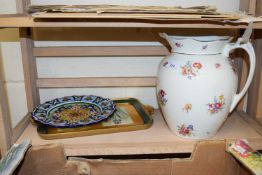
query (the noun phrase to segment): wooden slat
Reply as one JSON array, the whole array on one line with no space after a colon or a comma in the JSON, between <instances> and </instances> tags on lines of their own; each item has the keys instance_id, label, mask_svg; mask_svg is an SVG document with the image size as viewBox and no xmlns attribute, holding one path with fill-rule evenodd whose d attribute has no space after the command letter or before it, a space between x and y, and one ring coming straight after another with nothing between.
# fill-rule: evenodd
<instances>
[{"instance_id":1,"label":"wooden slat","mask_svg":"<svg viewBox=\"0 0 262 175\"><path fill-rule=\"evenodd\" d=\"M256 0L256 16L262 16L262 0Z\"/></svg>"},{"instance_id":2,"label":"wooden slat","mask_svg":"<svg viewBox=\"0 0 262 175\"><path fill-rule=\"evenodd\" d=\"M27 9L29 6L31 2L31 0L16 0L16 6L17 12L18 14L22 14L26 15L27 13Z\"/></svg>"},{"instance_id":3,"label":"wooden slat","mask_svg":"<svg viewBox=\"0 0 262 175\"><path fill-rule=\"evenodd\" d=\"M257 109L256 113L256 117L261 124L262 126L262 70L261 68L260 77L259 89L258 96Z\"/></svg>"},{"instance_id":4,"label":"wooden slat","mask_svg":"<svg viewBox=\"0 0 262 175\"><path fill-rule=\"evenodd\" d=\"M258 103L261 99L258 98L260 85L260 80L262 68L262 53L261 49L262 45L262 39L256 39L253 44L255 52L256 52L256 66L255 73L253 78L252 83L249 89L248 94L248 100L247 113L254 118L257 116L257 112L262 108L261 106L258 106ZM260 103L261 105L261 102Z\"/></svg>"},{"instance_id":5,"label":"wooden slat","mask_svg":"<svg viewBox=\"0 0 262 175\"><path fill-rule=\"evenodd\" d=\"M31 36L31 30L28 28L20 28L20 41L22 53L22 61L23 65L24 77L27 101L28 111L32 111L34 107L38 105L40 101L39 98L39 94L38 90L36 86L37 72L36 64L36 60L33 55L32 53L33 47L33 42Z\"/></svg>"},{"instance_id":6,"label":"wooden slat","mask_svg":"<svg viewBox=\"0 0 262 175\"><path fill-rule=\"evenodd\" d=\"M256 11L256 1L258 0L240 0L240 11L246 12L246 13L254 15Z\"/></svg>"},{"instance_id":7,"label":"wooden slat","mask_svg":"<svg viewBox=\"0 0 262 175\"><path fill-rule=\"evenodd\" d=\"M230 56L230 57L234 62L234 67L237 68L238 80L238 89L240 90L244 87L245 81L246 83L247 73L248 73L246 67L244 67L245 63L244 63L245 61L244 60L249 58L245 58L245 56L247 55L243 54L243 50L235 50ZM242 111L244 107L245 97L241 99L237 106L236 110L238 110ZM240 37L241 33L240 32L242 31L238 30L236 32L235 30L234 37L236 38Z\"/></svg>"},{"instance_id":8,"label":"wooden slat","mask_svg":"<svg viewBox=\"0 0 262 175\"><path fill-rule=\"evenodd\" d=\"M256 13L256 8L257 0L250 0L249 5L249 13L255 15Z\"/></svg>"},{"instance_id":9,"label":"wooden slat","mask_svg":"<svg viewBox=\"0 0 262 175\"><path fill-rule=\"evenodd\" d=\"M15 126L17 127L13 128L12 135L12 142L16 142L16 141L21 135L25 129L28 125L30 120L30 115L32 114L28 113L20 120L20 122Z\"/></svg>"},{"instance_id":10,"label":"wooden slat","mask_svg":"<svg viewBox=\"0 0 262 175\"><path fill-rule=\"evenodd\" d=\"M234 61L234 66L237 68L238 72L238 89L242 89L243 88L242 79L243 79L242 76L242 71L243 61L239 59ZM236 110L243 110L244 103L244 99L245 97L241 99L236 108Z\"/></svg>"},{"instance_id":11,"label":"wooden slat","mask_svg":"<svg viewBox=\"0 0 262 175\"><path fill-rule=\"evenodd\" d=\"M92 87L152 87L156 85L156 78L154 77L89 77L87 78L43 78L37 79L37 87L40 88L70 88L77 87L75 88Z\"/></svg>"},{"instance_id":12,"label":"wooden slat","mask_svg":"<svg viewBox=\"0 0 262 175\"><path fill-rule=\"evenodd\" d=\"M65 152L67 156L96 155L106 155L151 154L191 152L194 150L194 146L198 140L183 139L179 138L170 131L163 118L159 110L155 110L153 117L154 123L151 128L144 130L137 131L98 135L94 136L87 136L55 140L44 140L36 133L36 127L29 124L25 131L18 140L19 144L26 138L30 138L32 141L32 145L42 145L57 142L62 143L65 148ZM255 130L241 117L236 113L233 113L231 117L229 117L223 126L215 137L207 140L235 139L238 138L246 138L250 143L254 139L260 139L260 141L255 148L262 149L262 136Z\"/></svg>"},{"instance_id":13,"label":"wooden slat","mask_svg":"<svg viewBox=\"0 0 262 175\"><path fill-rule=\"evenodd\" d=\"M21 27L33 27L34 25L34 21L28 17L20 15L14 14L16 15L0 15L0 27L4 28Z\"/></svg>"},{"instance_id":14,"label":"wooden slat","mask_svg":"<svg viewBox=\"0 0 262 175\"><path fill-rule=\"evenodd\" d=\"M241 91L244 86L246 82L248 74L248 56L243 50L239 50L238 53L242 59L242 60L238 61L241 63L238 68L240 69L238 69L239 83L239 91L240 89ZM238 105L237 109L241 111L244 110L245 106L246 96L248 95L245 95L240 101Z\"/></svg>"},{"instance_id":15,"label":"wooden slat","mask_svg":"<svg viewBox=\"0 0 262 175\"><path fill-rule=\"evenodd\" d=\"M115 22L109 21L89 21L91 20L85 21L53 21L55 22L49 21L34 21L34 19L30 17L26 16L8 15L9 16L3 15L0 18L0 27L4 28L5 27L50 27L91 27L114 28L120 28L118 27L125 28L215 28L234 29L247 28L247 24L240 24L225 22L227 23L221 22L217 22L210 20L184 20L163 21L159 22L152 20L135 20L131 21L127 19L122 21ZM258 22L253 25L253 29L262 29L262 22Z\"/></svg>"},{"instance_id":16,"label":"wooden slat","mask_svg":"<svg viewBox=\"0 0 262 175\"><path fill-rule=\"evenodd\" d=\"M1 55L1 47L0 50L0 147L1 155L5 154L7 150L11 147L12 143L11 137L12 135L12 126L10 118L10 115L8 107L8 101L6 89L5 84L2 60Z\"/></svg>"},{"instance_id":17,"label":"wooden slat","mask_svg":"<svg viewBox=\"0 0 262 175\"><path fill-rule=\"evenodd\" d=\"M258 95L257 93L258 99L257 104L256 115L256 119L262 126L262 60L262 54L261 50L262 44L261 37L262 39L262 34L261 30L256 32L256 36L260 37L260 41L257 46L256 48L259 49L256 52L258 58L257 59L259 63L257 65L257 69L260 69L260 73L258 70L257 73L259 77L260 75L259 79L258 90ZM257 0L256 5L256 16L262 16L262 0ZM259 47L260 44L260 49Z\"/></svg>"},{"instance_id":18,"label":"wooden slat","mask_svg":"<svg viewBox=\"0 0 262 175\"><path fill-rule=\"evenodd\" d=\"M243 12L248 12L249 11L248 6L249 8L249 0L240 0L240 3L239 10Z\"/></svg>"},{"instance_id":19,"label":"wooden slat","mask_svg":"<svg viewBox=\"0 0 262 175\"><path fill-rule=\"evenodd\" d=\"M168 54L169 52L166 47L160 46L91 46L85 47L80 47L35 47L33 50L33 55L36 57L61 57L80 56L164 56Z\"/></svg>"},{"instance_id":20,"label":"wooden slat","mask_svg":"<svg viewBox=\"0 0 262 175\"><path fill-rule=\"evenodd\" d=\"M91 27L98 28L96 27L109 28L119 28L120 26L123 28L218 28L231 29L235 28L236 29L243 28L243 29L247 28L247 24L224 23L222 23L211 21L194 21L190 20L186 21L179 20L171 22L162 24L157 23L148 21L149 22L124 22L126 21L120 22L34 22L32 23L32 27ZM254 23L253 28L256 29L262 29L262 22L258 22L260 23ZM2 26L0 20L0 27ZM23 25L25 24L20 24Z\"/></svg>"},{"instance_id":21,"label":"wooden slat","mask_svg":"<svg viewBox=\"0 0 262 175\"><path fill-rule=\"evenodd\" d=\"M250 0L249 7L249 13L255 15L256 13L256 8L257 0Z\"/></svg>"},{"instance_id":22,"label":"wooden slat","mask_svg":"<svg viewBox=\"0 0 262 175\"><path fill-rule=\"evenodd\" d=\"M257 16L261 16L262 14L262 0L240 0L240 11L244 11L248 13L249 14L251 14Z\"/></svg>"}]
</instances>

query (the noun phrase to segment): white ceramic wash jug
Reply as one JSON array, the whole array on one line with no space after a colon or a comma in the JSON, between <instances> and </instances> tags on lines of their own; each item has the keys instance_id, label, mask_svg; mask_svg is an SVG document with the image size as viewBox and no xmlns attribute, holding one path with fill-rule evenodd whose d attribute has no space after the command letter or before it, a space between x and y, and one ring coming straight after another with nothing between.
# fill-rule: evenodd
<instances>
[{"instance_id":1,"label":"white ceramic wash jug","mask_svg":"<svg viewBox=\"0 0 262 175\"><path fill-rule=\"evenodd\" d=\"M224 36L202 36L194 37L170 36L162 32L160 36L166 39L172 48L172 53L162 60L159 66L157 82L157 93L158 99L162 112L169 127L177 136L185 138L200 139L208 138L215 135L229 114L235 107L246 92L250 84L254 74L255 64L255 54L252 46L249 42L241 44L239 39L236 43L229 43L232 37ZM250 64L249 76L244 87L240 93L236 94L237 90L238 80L236 69L232 66L232 61L229 57L229 53L237 48L242 48L249 54Z\"/></svg>"}]
</instances>

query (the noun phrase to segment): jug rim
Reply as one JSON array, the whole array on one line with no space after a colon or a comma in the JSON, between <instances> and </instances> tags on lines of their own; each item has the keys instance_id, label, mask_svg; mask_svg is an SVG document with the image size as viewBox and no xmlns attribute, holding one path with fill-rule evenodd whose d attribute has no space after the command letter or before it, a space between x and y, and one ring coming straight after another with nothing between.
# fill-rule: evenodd
<instances>
[{"instance_id":1,"label":"jug rim","mask_svg":"<svg viewBox=\"0 0 262 175\"><path fill-rule=\"evenodd\" d=\"M170 38L178 40L186 40L184 39L194 40L200 42L207 42L222 41L228 41L232 39L232 37L228 36L220 36L216 35L204 36L183 36L169 35Z\"/></svg>"}]
</instances>

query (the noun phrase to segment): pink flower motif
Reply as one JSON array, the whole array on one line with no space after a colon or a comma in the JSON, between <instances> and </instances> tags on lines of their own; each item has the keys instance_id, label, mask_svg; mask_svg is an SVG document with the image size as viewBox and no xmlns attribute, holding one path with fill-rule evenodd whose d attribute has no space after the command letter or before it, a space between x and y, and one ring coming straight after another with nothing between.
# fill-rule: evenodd
<instances>
[{"instance_id":1,"label":"pink flower motif","mask_svg":"<svg viewBox=\"0 0 262 175\"><path fill-rule=\"evenodd\" d=\"M216 103L215 106L216 109L219 109L221 107L221 103Z\"/></svg>"},{"instance_id":2,"label":"pink flower motif","mask_svg":"<svg viewBox=\"0 0 262 175\"><path fill-rule=\"evenodd\" d=\"M183 125L178 126L178 133L181 135L185 136L189 136L194 135L193 132L194 130L193 125L188 125L187 128L185 124L181 124Z\"/></svg>"},{"instance_id":3,"label":"pink flower motif","mask_svg":"<svg viewBox=\"0 0 262 175\"><path fill-rule=\"evenodd\" d=\"M208 104L208 107L212 108L212 104Z\"/></svg>"},{"instance_id":4,"label":"pink flower motif","mask_svg":"<svg viewBox=\"0 0 262 175\"><path fill-rule=\"evenodd\" d=\"M225 100L224 95L220 95L217 99L217 97L214 97L214 101L213 103L209 103L207 104L208 108L208 111L212 114L218 113L221 109L222 110L225 104Z\"/></svg>"},{"instance_id":5,"label":"pink flower motif","mask_svg":"<svg viewBox=\"0 0 262 175\"><path fill-rule=\"evenodd\" d=\"M220 63L216 63L215 66L216 70L217 69L221 67L221 64Z\"/></svg>"},{"instance_id":6,"label":"pink flower motif","mask_svg":"<svg viewBox=\"0 0 262 175\"><path fill-rule=\"evenodd\" d=\"M188 134L188 132L186 128L184 127L186 126L182 126L179 132L181 134L186 134L184 135Z\"/></svg>"},{"instance_id":7,"label":"pink flower motif","mask_svg":"<svg viewBox=\"0 0 262 175\"><path fill-rule=\"evenodd\" d=\"M166 95L165 91L161 89L158 93L158 98L160 102L160 104L164 106L167 102L169 100L165 97Z\"/></svg>"},{"instance_id":8,"label":"pink flower motif","mask_svg":"<svg viewBox=\"0 0 262 175\"><path fill-rule=\"evenodd\" d=\"M163 97L167 94L162 90L161 89L159 93L161 97Z\"/></svg>"}]
</instances>

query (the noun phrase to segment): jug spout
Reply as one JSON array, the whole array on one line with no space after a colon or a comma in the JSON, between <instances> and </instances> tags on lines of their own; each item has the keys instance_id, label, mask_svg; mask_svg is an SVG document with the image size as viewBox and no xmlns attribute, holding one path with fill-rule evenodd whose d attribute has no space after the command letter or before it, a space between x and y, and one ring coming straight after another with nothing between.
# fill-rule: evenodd
<instances>
[{"instance_id":1,"label":"jug spout","mask_svg":"<svg viewBox=\"0 0 262 175\"><path fill-rule=\"evenodd\" d=\"M172 36L165 33L160 33L159 35L163 38L167 40L172 49L172 52L178 53L189 54L221 54L226 44L231 41L233 37L227 36Z\"/></svg>"}]
</instances>

